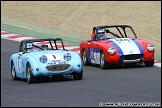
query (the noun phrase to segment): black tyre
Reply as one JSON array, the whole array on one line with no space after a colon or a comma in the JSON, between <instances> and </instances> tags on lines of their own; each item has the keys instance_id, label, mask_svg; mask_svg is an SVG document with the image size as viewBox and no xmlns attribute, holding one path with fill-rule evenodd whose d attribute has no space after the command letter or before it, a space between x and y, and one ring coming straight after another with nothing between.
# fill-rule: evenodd
<instances>
[{"instance_id":1,"label":"black tyre","mask_svg":"<svg viewBox=\"0 0 162 108\"><path fill-rule=\"evenodd\" d=\"M15 67L12 61L11 66L11 76L13 80L17 80L18 78L16 75Z\"/></svg>"},{"instance_id":2,"label":"black tyre","mask_svg":"<svg viewBox=\"0 0 162 108\"><path fill-rule=\"evenodd\" d=\"M82 61L84 66L87 66L91 64L91 63L88 62L88 57L87 57L85 49L83 49L82 52Z\"/></svg>"},{"instance_id":3,"label":"black tyre","mask_svg":"<svg viewBox=\"0 0 162 108\"><path fill-rule=\"evenodd\" d=\"M153 60L146 62L144 62L146 67L152 67L154 64L154 58Z\"/></svg>"},{"instance_id":4,"label":"black tyre","mask_svg":"<svg viewBox=\"0 0 162 108\"><path fill-rule=\"evenodd\" d=\"M83 76L83 70L79 73L74 72L73 75L74 80L81 80Z\"/></svg>"},{"instance_id":5,"label":"black tyre","mask_svg":"<svg viewBox=\"0 0 162 108\"><path fill-rule=\"evenodd\" d=\"M35 82L35 78L32 73L32 72L31 66L28 62L26 70L26 74L27 82L30 83L34 83Z\"/></svg>"},{"instance_id":6,"label":"black tyre","mask_svg":"<svg viewBox=\"0 0 162 108\"><path fill-rule=\"evenodd\" d=\"M103 51L101 51L100 56L100 68L103 69L110 68L110 66L107 62Z\"/></svg>"}]
</instances>

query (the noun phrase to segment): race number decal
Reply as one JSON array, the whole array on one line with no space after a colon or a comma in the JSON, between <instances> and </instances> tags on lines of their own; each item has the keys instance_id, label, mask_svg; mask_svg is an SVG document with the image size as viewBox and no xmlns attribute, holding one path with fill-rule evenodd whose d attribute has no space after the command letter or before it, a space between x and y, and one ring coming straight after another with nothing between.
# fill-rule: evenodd
<instances>
[{"instance_id":1,"label":"race number decal","mask_svg":"<svg viewBox=\"0 0 162 108\"><path fill-rule=\"evenodd\" d=\"M17 67L19 72L21 72L21 64L20 60L21 56L18 56L17 61Z\"/></svg>"},{"instance_id":2,"label":"race number decal","mask_svg":"<svg viewBox=\"0 0 162 108\"><path fill-rule=\"evenodd\" d=\"M129 42L131 41L127 38L117 38L115 39L118 43L125 42Z\"/></svg>"},{"instance_id":3,"label":"race number decal","mask_svg":"<svg viewBox=\"0 0 162 108\"><path fill-rule=\"evenodd\" d=\"M100 49L90 48L90 53L89 51L90 55L90 61L91 63L100 64Z\"/></svg>"},{"instance_id":4,"label":"race number decal","mask_svg":"<svg viewBox=\"0 0 162 108\"><path fill-rule=\"evenodd\" d=\"M66 53L65 55L64 53L64 58L66 61L70 61L71 59L72 58L70 53Z\"/></svg>"},{"instance_id":5,"label":"race number decal","mask_svg":"<svg viewBox=\"0 0 162 108\"><path fill-rule=\"evenodd\" d=\"M90 59L91 59L95 60L94 49L90 49Z\"/></svg>"}]
</instances>

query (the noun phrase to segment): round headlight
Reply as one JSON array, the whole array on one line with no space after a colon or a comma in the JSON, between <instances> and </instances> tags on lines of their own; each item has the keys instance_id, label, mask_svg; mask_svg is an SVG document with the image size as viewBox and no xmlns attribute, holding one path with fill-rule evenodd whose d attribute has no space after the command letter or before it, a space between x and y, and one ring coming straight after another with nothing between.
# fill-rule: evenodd
<instances>
[{"instance_id":1,"label":"round headlight","mask_svg":"<svg viewBox=\"0 0 162 108\"><path fill-rule=\"evenodd\" d=\"M153 44L149 44L147 47L147 50L151 52L154 51L155 48Z\"/></svg>"},{"instance_id":2,"label":"round headlight","mask_svg":"<svg viewBox=\"0 0 162 108\"><path fill-rule=\"evenodd\" d=\"M42 55L39 59L41 63L46 63L47 61L47 57L44 55Z\"/></svg>"},{"instance_id":3,"label":"round headlight","mask_svg":"<svg viewBox=\"0 0 162 108\"><path fill-rule=\"evenodd\" d=\"M116 52L114 48L112 47L108 49L108 53L111 55L112 55Z\"/></svg>"}]
</instances>

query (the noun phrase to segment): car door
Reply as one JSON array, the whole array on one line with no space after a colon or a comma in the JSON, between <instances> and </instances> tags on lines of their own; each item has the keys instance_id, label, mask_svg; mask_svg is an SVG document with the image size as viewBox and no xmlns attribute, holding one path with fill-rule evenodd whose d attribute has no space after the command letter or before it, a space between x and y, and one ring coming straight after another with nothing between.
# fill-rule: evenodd
<instances>
[{"instance_id":1,"label":"car door","mask_svg":"<svg viewBox=\"0 0 162 108\"><path fill-rule=\"evenodd\" d=\"M23 58L24 54L21 52L20 51L17 55L16 60L16 68L17 76L23 78L24 73L23 72L24 67Z\"/></svg>"},{"instance_id":2,"label":"car door","mask_svg":"<svg viewBox=\"0 0 162 108\"><path fill-rule=\"evenodd\" d=\"M97 47L97 42L99 41L94 40L90 42L88 46L89 46L88 49L88 58L89 62L96 64L100 64L100 52L99 54L100 51Z\"/></svg>"}]
</instances>

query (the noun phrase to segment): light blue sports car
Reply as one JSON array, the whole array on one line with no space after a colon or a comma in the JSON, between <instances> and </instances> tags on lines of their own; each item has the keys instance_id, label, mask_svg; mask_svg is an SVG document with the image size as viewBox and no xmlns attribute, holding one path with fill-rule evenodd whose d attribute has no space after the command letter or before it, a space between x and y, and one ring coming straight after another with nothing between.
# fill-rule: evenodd
<instances>
[{"instance_id":1,"label":"light blue sports car","mask_svg":"<svg viewBox=\"0 0 162 108\"><path fill-rule=\"evenodd\" d=\"M53 38L49 38L47 39L43 39L27 40L21 41L19 48L19 52L17 53L12 54L10 59L11 75L13 80L17 80L19 78L23 79L27 79L28 84L29 83L32 83L36 81L38 77L39 78L46 77L60 76L60 75L64 77L66 76L70 76L74 78L74 80L81 80L83 76L83 68L81 59L78 53L69 51L64 48L63 40L61 38L51 39Z\"/></svg>"}]
</instances>

